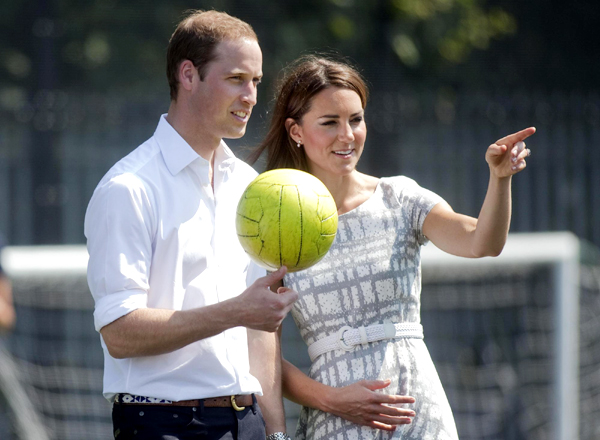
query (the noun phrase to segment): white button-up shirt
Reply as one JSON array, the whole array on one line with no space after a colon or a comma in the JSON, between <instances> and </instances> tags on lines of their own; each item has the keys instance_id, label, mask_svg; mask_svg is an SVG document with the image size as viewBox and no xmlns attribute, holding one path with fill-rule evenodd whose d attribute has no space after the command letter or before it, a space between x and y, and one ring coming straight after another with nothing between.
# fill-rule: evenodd
<instances>
[{"instance_id":1,"label":"white button-up shirt","mask_svg":"<svg viewBox=\"0 0 600 440\"><path fill-rule=\"evenodd\" d=\"M153 136L111 168L95 189L85 216L85 232L89 254L88 283L95 302L94 321L97 330L136 309L149 308L184 310L211 305L238 295L265 272L249 260L238 241L235 228L236 207L245 187L257 174L250 166L239 160L223 142L215 152L214 169L214 193L209 178L209 163L195 152L183 138L172 128L163 115ZM125 393L171 400L182 400L261 392L260 384L249 372L248 348L246 328L238 326L170 353L154 356L117 359L110 356L104 342L104 396L112 402L116 393Z\"/></svg>"}]
</instances>

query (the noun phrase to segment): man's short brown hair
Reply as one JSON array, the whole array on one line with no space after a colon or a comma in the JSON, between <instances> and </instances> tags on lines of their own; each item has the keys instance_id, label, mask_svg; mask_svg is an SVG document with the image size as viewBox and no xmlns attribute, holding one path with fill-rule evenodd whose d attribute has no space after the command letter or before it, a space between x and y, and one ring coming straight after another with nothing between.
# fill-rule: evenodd
<instances>
[{"instance_id":1,"label":"man's short brown hair","mask_svg":"<svg viewBox=\"0 0 600 440\"><path fill-rule=\"evenodd\" d=\"M208 11L195 10L190 12L178 25L170 39L167 51L167 76L169 84L171 100L176 100L178 89L178 68L183 60L190 60L199 72L200 79L204 80L207 65L216 58L215 47L224 40L249 39L259 41L252 27L247 23L226 13L212 10Z\"/></svg>"}]
</instances>

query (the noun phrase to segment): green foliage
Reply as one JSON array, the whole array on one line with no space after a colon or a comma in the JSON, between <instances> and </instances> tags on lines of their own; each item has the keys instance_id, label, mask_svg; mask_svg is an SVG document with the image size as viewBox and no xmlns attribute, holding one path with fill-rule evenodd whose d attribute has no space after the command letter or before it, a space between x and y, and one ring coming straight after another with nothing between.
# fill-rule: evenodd
<instances>
[{"instance_id":1,"label":"green foliage","mask_svg":"<svg viewBox=\"0 0 600 440\"><path fill-rule=\"evenodd\" d=\"M432 58L436 54L449 63L460 63L465 61L474 49L484 50L488 48L492 39L497 39L516 33L516 19L502 9L497 7L484 10L483 0L391 0L392 5L395 9L394 30L394 49L402 62L409 67L417 67L423 57ZM421 57L422 52L425 56Z\"/></svg>"},{"instance_id":2,"label":"green foliage","mask_svg":"<svg viewBox=\"0 0 600 440\"><path fill-rule=\"evenodd\" d=\"M484 0L310 0L294 2L275 2L267 0L257 0L250 6L241 1L185 1L133 0L122 2L115 0L8 0L0 17L0 106L4 95L13 100L28 90L34 90L44 84L48 87L86 91L94 90L137 95L167 93L165 77L165 50L169 36L186 9L192 8L225 10L251 23L259 35L265 54L265 72L277 72L290 60L307 51L336 51L355 60L369 60L379 53L393 53L405 68L420 71L441 71L446 65L464 62L474 50L486 50L492 41L516 33L516 21L509 13L497 7L486 9Z\"/></svg>"}]
</instances>

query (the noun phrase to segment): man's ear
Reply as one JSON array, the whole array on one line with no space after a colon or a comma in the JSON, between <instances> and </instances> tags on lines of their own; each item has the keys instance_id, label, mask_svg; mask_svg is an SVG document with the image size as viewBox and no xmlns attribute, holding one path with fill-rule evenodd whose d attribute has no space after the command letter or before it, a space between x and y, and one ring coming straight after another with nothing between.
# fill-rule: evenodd
<instances>
[{"instance_id":1,"label":"man's ear","mask_svg":"<svg viewBox=\"0 0 600 440\"><path fill-rule=\"evenodd\" d=\"M194 76L198 75L197 70L193 63L189 60L185 60L180 63L178 71L178 76L179 82L181 87L185 90L191 91L193 87L194 81Z\"/></svg>"},{"instance_id":2,"label":"man's ear","mask_svg":"<svg viewBox=\"0 0 600 440\"><path fill-rule=\"evenodd\" d=\"M295 143L303 143L302 140L302 130L295 119L291 118L287 118L285 122L285 126L288 133Z\"/></svg>"}]
</instances>

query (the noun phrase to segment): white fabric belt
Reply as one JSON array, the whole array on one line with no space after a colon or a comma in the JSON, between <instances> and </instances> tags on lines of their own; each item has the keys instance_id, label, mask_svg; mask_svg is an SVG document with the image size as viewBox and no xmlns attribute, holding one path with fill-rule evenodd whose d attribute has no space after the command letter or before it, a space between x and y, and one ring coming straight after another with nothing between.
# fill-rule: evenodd
<instances>
[{"instance_id":1,"label":"white fabric belt","mask_svg":"<svg viewBox=\"0 0 600 440\"><path fill-rule=\"evenodd\" d=\"M354 328L347 326L342 327L337 333L321 339L313 343L308 348L308 352L312 362L320 355L329 351L338 350L352 351L356 345L388 339L401 338L415 338L422 339L424 338L422 325L415 323L386 323L384 324L378 324L365 327Z\"/></svg>"}]
</instances>

